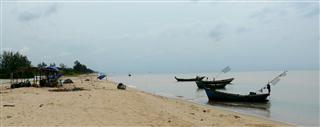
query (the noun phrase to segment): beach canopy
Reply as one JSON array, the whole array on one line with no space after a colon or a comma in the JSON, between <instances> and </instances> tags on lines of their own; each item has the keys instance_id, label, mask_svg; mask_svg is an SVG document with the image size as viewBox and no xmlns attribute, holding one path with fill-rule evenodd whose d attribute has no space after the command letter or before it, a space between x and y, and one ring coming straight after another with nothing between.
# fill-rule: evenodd
<instances>
[{"instance_id":1,"label":"beach canopy","mask_svg":"<svg viewBox=\"0 0 320 127\"><path fill-rule=\"evenodd\" d=\"M57 67L53 66L48 66L50 67L46 67L45 69L50 71L54 71L58 72L59 70Z\"/></svg>"},{"instance_id":2,"label":"beach canopy","mask_svg":"<svg viewBox=\"0 0 320 127\"><path fill-rule=\"evenodd\" d=\"M57 74L53 75L47 77L50 79L57 79L61 77L62 76L64 75L62 74Z\"/></svg>"}]
</instances>

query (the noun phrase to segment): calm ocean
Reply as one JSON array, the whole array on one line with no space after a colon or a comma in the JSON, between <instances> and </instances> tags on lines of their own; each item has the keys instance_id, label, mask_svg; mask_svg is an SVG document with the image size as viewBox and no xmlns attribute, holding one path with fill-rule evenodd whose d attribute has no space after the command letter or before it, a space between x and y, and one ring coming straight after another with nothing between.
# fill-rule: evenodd
<instances>
[{"instance_id":1,"label":"calm ocean","mask_svg":"<svg viewBox=\"0 0 320 127\"><path fill-rule=\"evenodd\" d=\"M110 75L109 78L114 81L124 83L130 87L134 87L140 90L159 95L191 101L198 103L212 106L248 114L271 119L301 126L319 126L319 71L288 71L287 76L282 78L280 82L274 86L272 86L271 96L269 96L269 102L265 104L232 103L208 103L208 100L204 90L198 89L195 82L177 82L174 78L174 76L186 78L194 77L197 75L201 75L210 77L214 77L217 73L201 73L179 74L145 74L137 75L133 74L130 78L126 75ZM252 91L254 92L264 86L269 81L282 72L280 71L259 71L254 72L230 72L226 74L223 74L216 79L218 79L234 77L236 79L229 85L227 85L225 91L243 94L247 94Z\"/></svg>"}]
</instances>

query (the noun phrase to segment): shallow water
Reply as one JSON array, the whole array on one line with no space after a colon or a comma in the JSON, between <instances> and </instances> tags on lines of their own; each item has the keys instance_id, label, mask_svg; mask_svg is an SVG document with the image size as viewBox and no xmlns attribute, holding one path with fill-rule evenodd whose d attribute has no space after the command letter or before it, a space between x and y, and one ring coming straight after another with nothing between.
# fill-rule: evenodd
<instances>
[{"instance_id":1,"label":"shallow water","mask_svg":"<svg viewBox=\"0 0 320 127\"><path fill-rule=\"evenodd\" d=\"M271 95L268 103L261 104L247 103L235 103L209 102L203 89L198 89L195 82L177 82L173 76L189 78L194 77L197 75L204 75L212 78L217 73L202 73L180 74L148 74L134 75L130 77L126 75L113 75L109 76L110 79L117 82L122 82L132 87L135 87L140 90L155 94L174 98L178 98L195 102L202 104L210 105L239 112L246 113L257 116L268 118L275 120L303 126L319 126L319 71L289 71L286 77L283 77L279 83L272 87ZM225 91L243 94L247 94L252 91L254 92L262 87L270 80L282 72L280 71L265 71L261 72L236 72L224 74L218 77L217 79L234 77L236 79L229 85L227 85Z\"/></svg>"}]
</instances>

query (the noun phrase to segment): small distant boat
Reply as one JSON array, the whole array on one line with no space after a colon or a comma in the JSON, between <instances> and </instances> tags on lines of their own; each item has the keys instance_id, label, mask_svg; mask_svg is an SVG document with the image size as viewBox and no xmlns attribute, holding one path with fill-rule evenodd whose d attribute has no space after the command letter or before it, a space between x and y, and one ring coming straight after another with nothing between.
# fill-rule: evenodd
<instances>
[{"instance_id":1,"label":"small distant boat","mask_svg":"<svg viewBox=\"0 0 320 127\"><path fill-rule=\"evenodd\" d=\"M226 79L218 80L208 81L204 81L201 83L206 84L227 84L231 83L234 79L235 78L230 78Z\"/></svg>"},{"instance_id":2,"label":"small distant boat","mask_svg":"<svg viewBox=\"0 0 320 127\"><path fill-rule=\"evenodd\" d=\"M202 89L206 87L207 88L216 89L220 89L225 88L226 85L231 83L234 79L235 78L230 78L228 79L217 80L209 81L204 81L202 80L196 81L196 83L198 87L198 88Z\"/></svg>"},{"instance_id":3,"label":"small distant boat","mask_svg":"<svg viewBox=\"0 0 320 127\"><path fill-rule=\"evenodd\" d=\"M188 79L179 78L175 77L176 80L179 81L197 81L201 80L205 78L203 75L203 77L199 77L197 76L196 78L192 78Z\"/></svg>"},{"instance_id":4,"label":"small distant boat","mask_svg":"<svg viewBox=\"0 0 320 127\"><path fill-rule=\"evenodd\" d=\"M268 101L267 97L271 94L268 93L258 94L251 92L247 95L243 95L237 94L229 93L218 91L214 89L205 88L205 91L209 99L209 101L219 101L236 102L266 102Z\"/></svg>"},{"instance_id":5,"label":"small distant boat","mask_svg":"<svg viewBox=\"0 0 320 127\"><path fill-rule=\"evenodd\" d=\"M199 89L209 88L212 89L221 89L225 88L225 86L229 83L213 83L215 84L211 83L207 83L207 81L203 81L199 80L200 81L196 81L196 83Z\"/></svg>"}]
</instances>

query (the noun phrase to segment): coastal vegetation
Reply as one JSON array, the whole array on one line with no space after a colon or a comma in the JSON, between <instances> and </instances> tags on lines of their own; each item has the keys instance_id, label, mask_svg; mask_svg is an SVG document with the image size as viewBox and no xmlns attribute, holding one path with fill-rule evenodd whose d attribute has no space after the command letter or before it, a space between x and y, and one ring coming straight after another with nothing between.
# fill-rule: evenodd
<instances>
[{"instance_id":1,"label":"coastal vegetation","mask_svg":"<svg viewBox=\"0 0 320 127\"><path fill-rule=\"evenodd\" d=\"M69 68L64 64L63 63L59 64L59 67L58 67L60 71L60 73L64 74L65 75L74 75L85 74L92 73L96 72L94 71L86 66L87 65L81 64L77 59L74 63L74 64L73 68Z\"/></svg>"},{"instance_id":2,"label":"coastal vegetation","mask_svg":"<svg viewBox=\"0 0 320 127\"><path fill-rule=\"evenodd\" d=\"M16 71L22 68L34 67L31 63L31 62L28 58L28 57L18 52L6 51L4 51L0 56L0 78L10 78L11 73ZM74 63L74 66L71 68L68 67L64 64L63 63L59 64L59 67L57 67L59 70L61 74L68 75L77 75L81 74L94 73L94 71L78 61L77 59ZM44 62L42 62L37 65L38 68L55 67L56 67L56 64L54 63L50 63L49 65ZM30 77L34 76L34 74L25 74L25 76Z\"/></svg>"},{"instance_id":3,"label":"coastal vegetation","mask_svg":"<svg viewBox=\"0 0 320 127\"><path fill-rule=\"evenodd\" d=\"M16 53L8 51L5 51L1 54L0 59L0 78L9 78L11 73L19 69L19 68L28 67L32 67L30 59L29 61L27 57L17 52Z\"/></svg>"}]
</instances>

